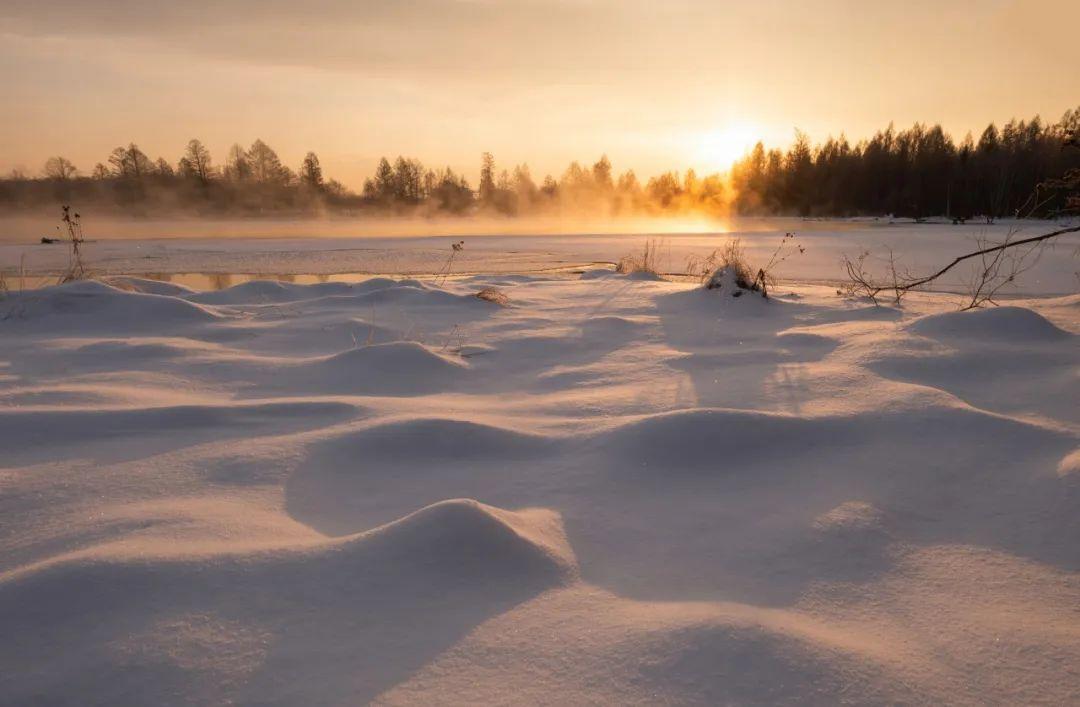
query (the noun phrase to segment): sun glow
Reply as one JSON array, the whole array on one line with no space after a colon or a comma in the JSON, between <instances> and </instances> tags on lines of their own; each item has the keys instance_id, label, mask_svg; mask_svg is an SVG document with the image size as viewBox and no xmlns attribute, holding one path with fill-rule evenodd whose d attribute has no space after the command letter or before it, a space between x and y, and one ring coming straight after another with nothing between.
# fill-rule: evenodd
<instances>
[{"instance_id":1,"label":"sun glow","mask_svg":"<svg viewBox=\"0 0 1080 707\"><path fill-rule=\"evenodd\" d=\"M756 131L746 125L734 124L702 135L698 148L702 161L711 169L719 171L725 171L731 167L733 163L741 158L751 149L758 138Z\"/></svg>"}]
</instances>

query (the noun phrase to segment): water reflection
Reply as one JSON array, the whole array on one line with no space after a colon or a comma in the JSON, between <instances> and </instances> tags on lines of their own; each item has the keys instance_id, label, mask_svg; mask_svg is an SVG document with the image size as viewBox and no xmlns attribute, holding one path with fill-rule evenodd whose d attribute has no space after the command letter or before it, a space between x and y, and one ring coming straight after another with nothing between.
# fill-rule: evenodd
<instances>
[{"instance_id":1,"label":"water reflection","mask_svg":"<svg viewBox=\"0 0 1080 707\"><path fill-rule=\"evenodd\" d=\"M214 290L226 289L233 285L233 279L230 274L218 273L205 275L208 281L207 285L201 286L197 286L184 281L184 276L189 274L178 274L181 280L173 279L174 284L178 284L190 287L194 289L205 290L209 289ZM198 274L190 274L192 278L205 277Z\"/></svg>"}]
</instances>

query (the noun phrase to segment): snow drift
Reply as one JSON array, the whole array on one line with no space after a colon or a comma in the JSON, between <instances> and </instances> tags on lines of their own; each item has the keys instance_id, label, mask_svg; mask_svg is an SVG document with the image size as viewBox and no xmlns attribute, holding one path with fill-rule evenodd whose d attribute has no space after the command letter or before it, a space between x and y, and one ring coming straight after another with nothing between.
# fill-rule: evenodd
<instances>
[{"instance_id":1,"label":"snow drift","mask_svg":"<svg viewBox=\"0 0 1080 707\"><path fill-rule=\"evenodd\" d=\"M443 286L388 278L310 286L262 281L210 293L133 278L75 284L7 297L0 305L0 626L0 704L361 704L1074 703L1080 700L1080 566L1078 386L1080 314L1075 298L1040 298L984 311L958 312L948 296L914 292L901 310L839 299L832 288L796 285L774 297L728 297L699 286L591 272L450 280ZM506 289L513 307L494 307L472 295L493 282Z\"/></svg>"}]
</instances>

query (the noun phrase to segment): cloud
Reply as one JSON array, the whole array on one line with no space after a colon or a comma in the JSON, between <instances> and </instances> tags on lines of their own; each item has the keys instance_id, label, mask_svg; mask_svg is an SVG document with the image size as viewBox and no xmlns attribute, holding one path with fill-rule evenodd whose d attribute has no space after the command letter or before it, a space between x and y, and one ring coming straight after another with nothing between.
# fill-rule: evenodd
<instances>
[{"instance_id":1,"label":"cloud","mask_svg":"<svg viewBox=\"0 0 1080 707\"><path fill-rule=\"evenodd\" d=\"M110 39L148 41L168 50L273 65L289 65L390 75L446 75L495 77L526 72L535 77L566 77L568 70L586 77L599 68L608 73L629 69L644 61L645 40L633 46L626 41L640 31L642 14L656 14L647 4L600 1L555 2L534 0L501 3L471 0L401 0L394 2L371 0L324 0L306 3L265 0L186 1L82 0L8 0L0 10L7 31L25 36L95 36Z\"/></svg>"}]
</instances>

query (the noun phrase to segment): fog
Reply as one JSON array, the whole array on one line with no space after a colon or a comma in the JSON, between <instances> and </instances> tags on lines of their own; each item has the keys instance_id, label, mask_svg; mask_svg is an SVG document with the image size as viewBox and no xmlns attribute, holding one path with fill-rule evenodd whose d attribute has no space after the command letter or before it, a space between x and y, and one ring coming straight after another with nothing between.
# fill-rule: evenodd
<instances>
[{"instance_id":1,"label":"fog","mask_svg":"<svg viewBox=\"0 0 1080 707\"><path fill-rule=\"evenodd\" d=\"M777 219L731 219L705 216L575 217L548 216L528 217L368 217L226 218L188 217L139 218L110 215L95 216L92 212L82 213L84 230L88 240L127 239L229 238L390 237L496 235L633 234L722 233L732 230L736 220L739 230L774 230ZM34 243L45 237L58 237L59 216L43 215L0 215L0 243Z\"/></svg>"}]
</instances>

